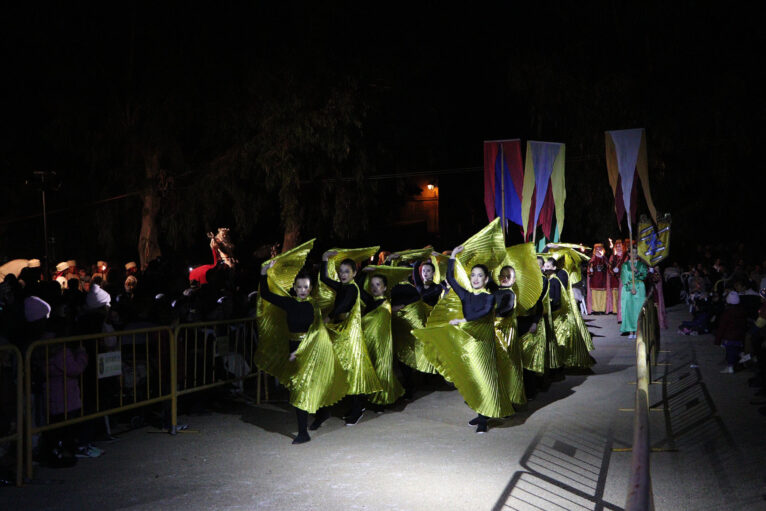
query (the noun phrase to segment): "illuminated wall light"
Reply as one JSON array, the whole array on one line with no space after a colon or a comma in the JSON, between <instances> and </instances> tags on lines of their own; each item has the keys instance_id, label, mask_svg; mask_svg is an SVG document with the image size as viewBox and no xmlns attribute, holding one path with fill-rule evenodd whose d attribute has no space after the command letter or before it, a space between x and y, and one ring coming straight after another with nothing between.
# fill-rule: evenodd
<instances>
[{"instance_id":1,"label":"illuminated wall light","mask_svg":"<svg viewBox=\"0 0 766 511\"><path fill-rule=\"evenodd\" d=\"M434 184L429 183L427 186L428 191L429 190L433 190L435 188Z\"/></svg>"}]
</instances>

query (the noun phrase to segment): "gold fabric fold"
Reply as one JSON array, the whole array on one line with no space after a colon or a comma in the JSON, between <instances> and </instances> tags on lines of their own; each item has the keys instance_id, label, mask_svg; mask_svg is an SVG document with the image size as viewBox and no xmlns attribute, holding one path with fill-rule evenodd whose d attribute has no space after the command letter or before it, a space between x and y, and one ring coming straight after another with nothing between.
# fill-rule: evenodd
<instances>
[{"instance_id":1,"label":"gold fabric fold","mask_svg":"<svg viewBox=\"0 0 766 511\"><path fill-rule=\"evenodd\" d=\"M561 366L558 357L558 349L555 332L550 312L550 299L547 288L543 299L543 314L537 325L536 332L528 332L521 337L523 368L541 374L543 374L547 368L557 368Z\"/></svg>"},{"instance_id":2,"label":"gold fabric fold","mask_svg":"<svg viewBox=\"0 0 766 511\"><path fill-rule=\"evenodd\" d=\"M415 261L423 261L431 257L434 248L430 245L420 249L412 249L395 252L401 257L391 260L392 265L396 266L405 265Z\"/></svg>"},{"instance_id":3,"label":"gold fabric fold","mask_svg":"<svg viewBox=\"0 0 766 511\"><path fill-rule=\"evenodd\" d=\"M548 257L553 257L557 262L557 267L566 271L569 277L569 280L573 285L582 280L581 263L589 260L588 256L577 250L568 246L570 244L555 244L548 247L556 247L550 249L548 253Z\"/></svg>"},{"instance_id":4,"label":"gold fabric fold","mask_svg":"<svg viewBox=\"0 0 766 511\"><path fill-rule=\"evenodd\" d=\"M290 379L294 373L295 366L288 363L289 353L289 341L290 333L287 327L286 314L283 310L263 299L259 295L256 306L256 322L258 330L258 344L253 358L256 366L280 380L284 382ZM275 263L267 272L267 282L273 293L283 296L289 296L288 290L292 287L295 277L304 265L307 256L313 247L314 238L289 251L279 255L272 259ZM262 263L266 266L272 260Z\"/></svg>"},{"instance_id":5,"label":"gold fabric fold","mask_svg":"<svg viewBox=\"0 0 766 511\"><path fill-rule=\"evenodd\" d=\"M432 308L422 300L404 306L392 315L391 324L394 347L397 358L403 363L412 368L425 373L433 374L437 372L425 355L422 341L412 334L412 330L424 328Z\"/></svg>"},{"instance_id":6,"label":"gold fabric fold","mask_svg":"<svg viewBox=\"0 0 766 511\"><path fill-rule=\"evenodd\" d=\"M373 404L385 405L393 403L404 394L404 389L394 373L394 349L392 335L392 318L390 301L386 301L362 317L362 326L366 345L369 356L382 387L382 391L374 393L368 397Z\"/></svg>"},{"instance_id":7,"label":"gold fabric fold","mask_svg":"<svg viewBox=\"0 0 766 511\"><path fill-rule=\"evenodd\" d=\"M338 252L328 259L327 270L328 275L330 279L338 280L338 275L337 271L342 261L348 259L354 260L358 267L363 261L368 260L378 252L379 246L374 247L356 248L334 248L330 250ZM314 297L316 302L325 315L328 313L333 305L335 297L335 292L320 280L315 290Z\"/></svg>"},{"instance_id":8,"label":"gold fabric fold","mask_svg":"<svg viewBox=\"0 0 766 511\"><path fill-rule=\"evenodd\" d=\"M514 404L522 404L526 403L526 398L524 389L523 372L522 345L520 337L518 334L516 313L514 313L509 316L496 319L495 325L501 345L506 350L509 360L509 397Z\"/></svg>"},{"instance_id":9,"label":"gold fabric fold","mask_svg":"<svg viewBox=\"0 0 766 511\"><path fill-rule=\"evenodd\" d=\"M317 409L329 406L337 402L347 394L348 384L345 372L336 354L327 329L323 323L320 311L315 309L314 321L307 334L301 342L296 352L296 360L290 363L292 375L285 384L290 390L290 403L294 406L309 413L315 413Z\"/></svg>"},{"instance_id":10,"label":"gold fabric fold","mask_svg":"<svg viewBox=\"0 0 766 511\"><path fill-rule=\"evenodd\" d=\"M506 248L506 255L502 262L493 269L493 276L496 282L501 268L508 265L513 267L516 273L516 281L512 288L517 298L517 306L526 311L532 308L536 303L543 289L543 284L535 250L533 243L525 243Z\"/></svg>"},{"instance_id":11,"label":"gold fabric fold","mask_svg":"<svg viewBox=\"0 0 766 511\"><path fill-rule=\"evenodd\" d=\"M427 328L413 331L414 335L423 341L426 355L442 376L454 384L470 408L483 415L490 417L504 417L514 413L510 390L513 385L508 354L503 348L495 332L494 321L491 315L475 321L465 322L458 326L448 325Z\"/></svg>"},{"instance_id":12,"label":"gold fabric fold","mask_svg":"<svg viewBox=\"0 0 766 511\"><path fill-rule=\"evenodd\" d=\"M462 310L462 304L460 299L456 292L450 289L437 303L433 308L427 318L426 327L442 326L448 324L451 320L464 318ZM470 284L466 289L471 289Z\"/></svg>"},{"instance_id":13,"label":"gold fabric fold","mask_svg":"<svg viewBox=\"0 0 766 511\"><path fill-rule=\"evenodd\" d=\"M406 267L399 267L384 265L369 265L364 269L367 274L364 284L365 291L371 294L370 283L371 280L374 275L381 275L385 277L387 281L387 296L390 298L391 291L395 285L402 281L406 281L413 269Z\"/></svg>"},{"instance_id":14,"label":"gold fabric fold","mask_svg":"<svg viewBox=\"0 0 766 511\"><path fill-rule=\"evenodd\" d=\"M349 314L342 322L328 325L328 330L336 353L347 375L349 387L348 394L369 394L383 390L370 358L364 339L361 316L361 300L358 296L356 301Z\"/></svg>"},{"instance_id":15,"label":"gold fabric fold","mask_svg":"<svg viewBox=\"0 0 766 511\"><path fill-rule=\"evenodd\" d=\"M588 352L594 349L591 336L576 305L570 282L569 289L562 289L560 309L554 313L554 324L561 363L566 367L587 368L593 366L593 361Z\"/></svg>"}]
</instances>

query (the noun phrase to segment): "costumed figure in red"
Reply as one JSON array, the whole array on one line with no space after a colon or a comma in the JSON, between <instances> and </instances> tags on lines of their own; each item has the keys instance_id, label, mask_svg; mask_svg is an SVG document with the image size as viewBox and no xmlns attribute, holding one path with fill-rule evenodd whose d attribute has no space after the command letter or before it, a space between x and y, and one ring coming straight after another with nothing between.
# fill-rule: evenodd
<instances>
[{"instance_id":1,"label":"costumed figure in red","mask_svg":"<svg viewBox=\"0 0 766 511\"><path fill-rule=\"evenodd\" d=\"M215 235L211 232L207 233L210 240L210 245L213 255L213 264L199 266L191 270L189 274L189 281L191 282L196 280L200 285L207 284L207 272L219 265L225 265L232 269L236 266L237 261L233 256L234 246L231 241L228 228L219 228Z\"/></svg>"},{"instance_id":2,"label":"costumed figure in red","mask_svg":"<svg viewBox=\"0 0 766 511\"><path fill-rule=\"evenodd\" d=\"M607 310L607 274L608 272L604 246L602 243L595 243L593 250L593 255L588 263L587 278L587 301L586 305L588 314L599 313L605 313Z\"/></svg>"},{"instance_id":3,"label":"costumed figure in red","mask_svg":"<svg viewBox=\"0 0 766 511\"><path fill-rule=\"evenodd\" d=\"M620 272L624 257L623 245L621 240L616 240L613 244L612 253L608 260L607 283L606 314L617 313L619 322L620 318L620 295L621 287Z\"/></svg>"}]
</instances>

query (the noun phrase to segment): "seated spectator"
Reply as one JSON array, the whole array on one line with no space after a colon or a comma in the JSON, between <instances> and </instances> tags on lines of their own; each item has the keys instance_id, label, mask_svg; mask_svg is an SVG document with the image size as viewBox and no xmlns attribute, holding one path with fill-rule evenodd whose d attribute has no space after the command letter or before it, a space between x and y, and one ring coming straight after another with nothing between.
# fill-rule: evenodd
<instances>
[{"instance_id":1,"label":"seated spectator","mask_svg":"<svg viewBox=\"0 0 766 511\"><path fill-rule=\"evenodd\" d=\"M740 304L740 298L736 291L729 291L726 297L726 307L721 315L715 337L715 343L723 345L726 351L726 359L727 367L720 372L730 374L734 372L734 366L738 361L743 348L744 340L747 327L747 318L745 309Z\"/></svg>"}]
</instances>

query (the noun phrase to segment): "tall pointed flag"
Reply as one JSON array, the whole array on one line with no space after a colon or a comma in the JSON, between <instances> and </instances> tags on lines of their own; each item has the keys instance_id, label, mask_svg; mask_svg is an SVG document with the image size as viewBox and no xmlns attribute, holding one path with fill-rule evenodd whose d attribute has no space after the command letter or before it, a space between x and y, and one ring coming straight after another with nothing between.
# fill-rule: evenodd
<instances>
[{"instance_id":1,"label":"tall pointed flag","mask_svg":"<svg viewBox=\"0 0 766 511\"><path fill-rule=\"evenodd\" d=\"M635 217L637 204L636 188L636 173L640 179L648 209L655 223L657 222L657 216L649 188L647 151L645 130L641 128L605 132L606 150L606 161L610 184L615 196L615 210L619 226L623 217L627 211L629 230L632 234L632 222Z\"/></svg>"},{"instance_id":2,"label":"tall pointed flag","mask_svg":"<svg viewBox=\"0 0 766 511\"><path fill-rule=\"evenodd\" d=\"M521 153L521 145L519 139L484 141L484 164L485 206L489 222L498 217L504 218L506 222L503 228L507 227L507 220L522 226L521 207L521 194L523 183L523 171Z\"/></svg>"},{"instance_id":3,"label":"tall pointed flag","mask_svg":"<svg viewBox=\"0 0 766 511\"><path fill-rule=\"evenodd\" d=\"M528 141L524 174L524 179L521 210L522 220L526 240L534 240L536 227L540 224L546 238L552 239L552 221L554 213L556 217L555 231L559 234L563 231L564 219L564 205L566 197L565 184L565 144L561 143L532 141Z\"/></svg>"}]
</instances>

